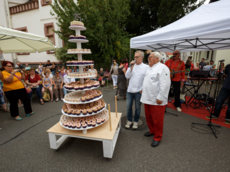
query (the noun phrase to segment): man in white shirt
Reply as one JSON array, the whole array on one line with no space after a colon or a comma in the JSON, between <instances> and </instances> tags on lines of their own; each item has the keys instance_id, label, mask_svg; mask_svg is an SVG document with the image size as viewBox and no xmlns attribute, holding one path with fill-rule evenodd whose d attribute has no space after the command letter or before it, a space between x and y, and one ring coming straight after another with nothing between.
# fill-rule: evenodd
<instances>
[{"instance_id":1,"label":"man in white shirt","mask_svg":"<svg viewBox=\"0 0 230 172\"><path fill-rule=\"evenodd\" d=\"M64 84L68 83L75 82L75 79L73 78L68 78L68 75L64 75ZM63 85L63 90L65 96L67 93L67 91ZM73 72L72 71L72 69L69 69L69 73Z\"/></svg>"},{"instance_id":2,"label":"man in white shirt","mask_svg":"<svg viewBox=\"0 0 230 172\"><path fill-rule=\"evenodd\" d=\"M146 120L150 131L143 134L147 137L152 136L154 135L154 139L151 145L151 146L155 147L158 146L162 138L163 132L163 126L165 109L167 104L169 91L171 83L170 76L170 72L167 66L161 63L160 64L161 56L158 52L153 52L148 56L149 66L145 74L142 92L141 102L144 103Z\"/></svg>"},{"instance_id":3,"label":"man in white shirt","mask_svg":"<svg viewBox=\"0 0 230 172\"><path fill-rule=\"evenodd\" d=\"M142 87L145 74L148 67L149 66L143 63L144 52L139 50L140 51L136 51L135 54L134 58L136 61L137 62L133 61L129 64L131 64L131 67L129 67L125 75L128 80L129 78L129 85L127 91L127 123L125 127L129 129L133 122L133 129L137 129L138 127L138 123L140 115L141 109L141 102L140 102ZM134 123L133 120L133 114L132 110L133 100L135 100L135 110Z\"/></svg>"}]
</instances>

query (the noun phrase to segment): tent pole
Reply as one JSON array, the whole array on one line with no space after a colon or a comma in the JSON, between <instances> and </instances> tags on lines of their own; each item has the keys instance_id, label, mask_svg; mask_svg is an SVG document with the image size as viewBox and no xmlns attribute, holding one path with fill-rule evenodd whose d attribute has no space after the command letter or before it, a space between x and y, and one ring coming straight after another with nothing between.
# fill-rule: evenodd
<instances>
[{"instance_id":1,"label":"tent pole","mask_svg":"<svg viewBox=\"0 0 230 172\"><path fill-rule=\"evenodd\" d=\"M130 49L130 53L129 60L129 64L131 61L131 47Z\"/></svg>"}]
</instances>

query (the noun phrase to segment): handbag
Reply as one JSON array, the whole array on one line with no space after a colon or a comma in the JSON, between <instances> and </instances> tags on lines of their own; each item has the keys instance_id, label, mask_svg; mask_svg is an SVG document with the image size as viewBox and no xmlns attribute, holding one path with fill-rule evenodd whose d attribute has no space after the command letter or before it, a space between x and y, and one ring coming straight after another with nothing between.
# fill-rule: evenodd
<instances>
[{"instance_id":1,"label":"handbag","mask_svg":"<svg viewBox=\"0 0 230 172\"><path fill-rule=\"evenodd\" d=\"M50 101L50 95L48 90L46 89L43 95L43 100L46 101Z\"/></svg>"},{"instance_id":2,"label":"handbag","mask_svg":"<svg viewBox=\"0 0 230 172\"><path fill-rule=\"evenodd\" d=\"M28 93L28 94L32 92L31 88L26 85L21 79L21 77L20 79L17 75L13 75L17 78L18 78L19 81L21 81L25 88L27 93Z\"/></svg>"}]
</instances>

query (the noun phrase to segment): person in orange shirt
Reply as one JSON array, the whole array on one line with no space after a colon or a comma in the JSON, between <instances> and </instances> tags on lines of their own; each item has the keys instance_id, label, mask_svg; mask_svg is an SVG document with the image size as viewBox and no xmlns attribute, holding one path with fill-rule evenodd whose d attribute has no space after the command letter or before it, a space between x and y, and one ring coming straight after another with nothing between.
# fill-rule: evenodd
<instances>
[{"instance_id":1,"label":"person in orange shirt","mask_svg":"<svg viewBox=\"0 0 230 172\"><path fill-rule=\"evenodd\" d=\"M175 78L171 78L171 84L173 85L173 89L175 100L174 104L177 110L177 111L181 112L182 110L181 111L180 94L180 86L183 87L185 80L185 72L181 72L183 73L176 73L174 77ZM180 56L180 52L179 50L175 50L173 53L173 59L168 60L165 64L170 70L173 69L175 70L173 71L180 71L185 70L185 65L183 61L181 61Z\"/></svg>"},{"instance_id":2,"label":"person in orange shirt","mask_svg":"<svg viewBox=\"0 0 230 172\"><path fill-rule=\"evenodd\" d=\"M194 67L193 61L191 60L190 59L191 65L190 71L193 71Z\"/></svg>"},{"instance_id":3,"label":"person in orange shirt","mask_svg":"<svg viewBox=\"0 0 230 172\"><path fill-rule=\"evenodd\" d=\"M12 117L16 119L15 120L19 121L23 119L20 116L19 118L18 103L19 99L22 100L22 101L24 105L24 109L27 117L35 113L32 110L29 96L21 80L21 79L24 80L25 78L25 76L23 72L18 70L13 70L13 63L9 61L4 61L2 65L5 70L3 71L2 72L2 78L0 75L0 78L3 83L3 90L10 104L10 112Z\"/></svg>"}]
</instances>

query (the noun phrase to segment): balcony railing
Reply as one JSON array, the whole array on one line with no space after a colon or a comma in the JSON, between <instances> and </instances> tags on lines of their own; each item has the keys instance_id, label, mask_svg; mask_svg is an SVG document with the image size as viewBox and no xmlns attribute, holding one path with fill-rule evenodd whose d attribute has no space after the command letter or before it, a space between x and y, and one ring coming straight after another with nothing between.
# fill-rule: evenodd
<instances>
[{"instance_id":1,"label":"balcony railing","mask_svg":"<svg viewBox=\"0 0 230 172\"><path fill-rule=\"evenodd\" d=\"M32 10L40 8L39 7L38 1L32 1L32 2L24 4L23 4L16 6L10 7L10 14L12 14L10 15L19 13Z\"/></svg>"}]
</instances>

